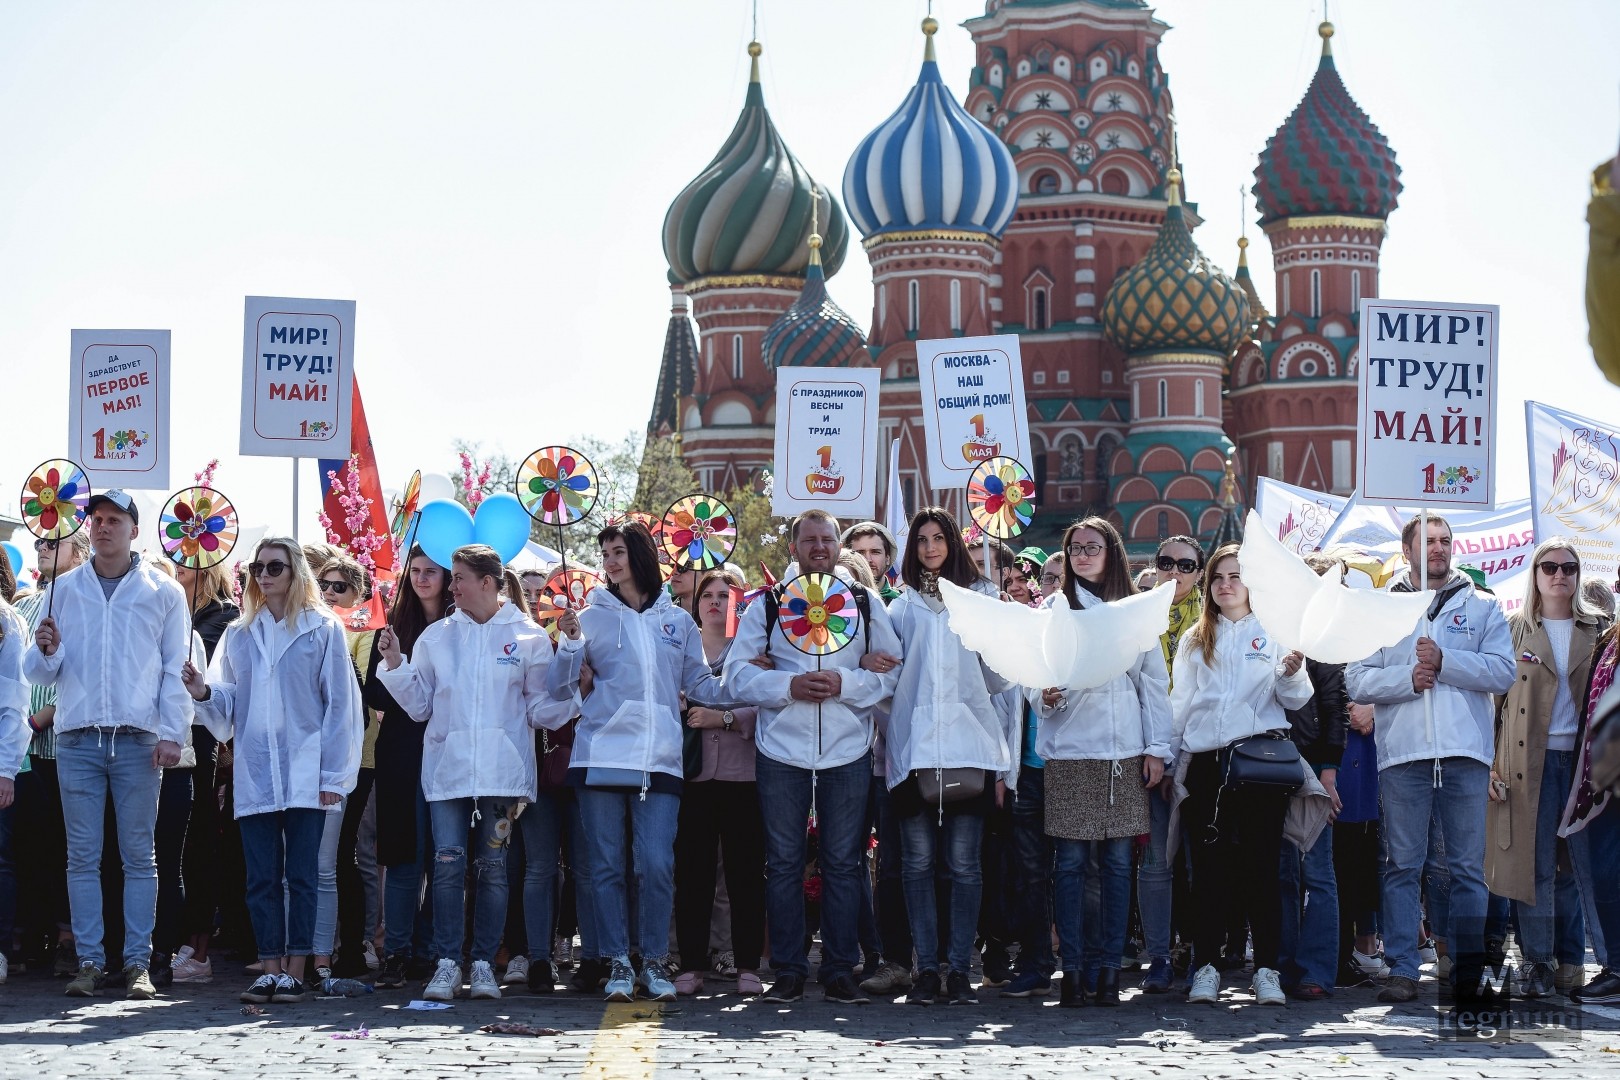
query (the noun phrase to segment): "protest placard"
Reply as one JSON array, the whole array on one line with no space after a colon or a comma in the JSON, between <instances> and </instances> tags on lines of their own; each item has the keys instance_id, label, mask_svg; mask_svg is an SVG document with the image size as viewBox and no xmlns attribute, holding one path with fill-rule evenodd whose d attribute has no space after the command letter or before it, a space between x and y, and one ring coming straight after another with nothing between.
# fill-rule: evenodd
<instances>
[{"instance_id":1,"label":"protest placard","mask_svg":"<svg viewBox=\"0 0 1620 1080\"><path fill-rule=\"evenodd\" d=\"M927 451L928 485L937 490L961 490L979 463L997 456L1013 457L1033 472L1019 341L1016 335L917 341L917 368Z\"/></svg>"},{"instance_id":2,"label":"protest placard","mask_svg":"<svg viewBox=\"0 0 1620 1080\"><path fill-rule=\"evenodd\" d=\"M1532 504L1537 537L1568 536L1574 543L1582 563L1583 578L1615 582L1620 542L1620 432L1615 424L1596 421L1531 401L1525 402Z\"/></svg>"},{"instance_id":3,"label":"protest placard","mask_svg":"<svg viewBox=\"0 0 1620 1080\"><path fill-rule=\"evenodd\" d=\"M116 487L130 489L166 489L169 484L170 366L170 330L73 330L70 335L71 362L69 410L69 443L72 458L84 466L93 490Z\"/></svg>"},{"instance_id":4,"label":"protest placard","mask_svg":"<svg viewBox=\"0 0 1620 1080\"><path fill-rule=\"evenodd\" d=\"M772 506L773 515L788 517L810 508L822 508L842 518L857 520L872 517L875 510L875 490L879 468L877 446L880 372L875 368L837 369L814 367L778 368Z\"/></svg>"},{"instance_id":5,"label":"protest placard","mask_svg":"<svg viewBox=\"0 0 1620 1080\"><path fill-rule=\"evenodd\" d=\"M349 301L255 297L245 299L240 453L250 456L322 457L345 456L350 443L355 302Z\"/></svg>"}]
</instances>

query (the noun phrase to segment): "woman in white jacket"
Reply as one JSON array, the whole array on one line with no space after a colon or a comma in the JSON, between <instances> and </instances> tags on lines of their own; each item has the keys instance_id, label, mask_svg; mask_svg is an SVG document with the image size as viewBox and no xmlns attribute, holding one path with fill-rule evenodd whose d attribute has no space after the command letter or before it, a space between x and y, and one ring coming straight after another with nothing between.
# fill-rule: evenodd
<instances>
[{"instance_id":1,"label":"woman in white jacket","mask_svg":"<svg viewBox=\"0 0 1620 1080\"><path fill-rule=\"evenodd\" d=\"M1285 739L1290 723L1285 710L1304 707L1313 692L1300 652L1284 652L1267 634L1251 611L1238 562L1238 545L1228 544L1214 552L1203 572L1204 610L1175 653L1172 704L1174 723L1171 747L1186 794L1176 810L1191 858L1192 919L1195 972L1188 1001L1213 1004L1218 1000L1220 977L1215 965L1229 925L1250 925L1255 967L1252 988L1260 1005L1286 1005L1278 971L1281 920L1280 853L1288 796L1245 789L1224 789L1224 750L1242 739L1273 732Z\"/></svg>"},{"instance_id":2,"label":"woman in white jacket","mask_svg":"<svg viewBox=\"0 0 1620 1080\"><path fill-rule=\"evenodd\" d=\"M343 796L352 790L357 779L364 726L359 691L341 623L320 600L315 581L294 539L269 536L261 541L250 564L241 617L228 627L215 652L206 677L189 660L182 669L185 688L197 702L196 716L220 742L233 739L235 806L246 864L246 899L264 972L240 998L251 1003L300 1001L306 992L301 979L312 947L317 901L316 871L320 844L328 813L339 813Z\"/></svg>"},{"instance_id":3,"label":"woman in white jacket","mask_svg":"<svg viewBox=\"0 0 1620 1080\"><path fill-rule=\"evenodd\" d=\"M941 579L995 598L1000 592L978 572L951 515L940 507L920 509L911 520L901 572L907 588L888 608L890 620L903 646L905 658L886 722L886 781L899 824L902 888L920 970L907 1000L923 1005L934 1003L941 990L935 880L942 863L950 886L946 995L951 1004L977 1004L969 976L982 892L981 845L985 818L993 806L996 775L1009 768L1009 755L1000 716L991 699L1009 684L989 669L953 632L938 587ZM978 773L975 792L965 798L950 798L945 784L946 770ZM918 774L939 792L932 801L922 796Z\"/></svg>"},{"instance_id":4,"label":"woman in white jacket","mask_svg":"<svg viewBox=\"0 0 1620 1080\"><path fill-rule=\"evenodd\" d=\"M534 801L538 795L533 729L562 727L573 714L570 702L552 697L547 683L554 656L549 636L501 593L505 575L499 555L486 545L457 548L452 557L450 588L456 611L423 631L407 661L392 627L379 632L376 645L385 660L377 675L401 708L415 721L427 724L423 746L422 785L429 812L435 849L432 880L434 973L423 995L428 1000L451 1001L462 986L461 955L465 932L467 866L471 861L475 884L469 996L493 999L502 995L492 967L505 924L509 892L505 851L521 804Z\"/></svg>"},{"instance_id":5,"label":"woman in white jacket","mask_svg":"<svg viewBox=\"0 0 1620 1080\"><path fill-rule=\"evenodd\" d=\"M686 692L688 704L727 708L704 654L701 633L689 613L675 605L663 589L654 542L644 525L610 525L597 534L606 586L593 589L584 612L567 612L558 621L561 639L551 685L558 697L572 697L577 691L582 663L593 673L592 691L582 700L569 769L569 781L576 786L587 847L599 950L610 963L607 1000L630 1001L635 993L625 865L632 862L637 884L638 914L635 942L644 960L640 982L650 998L673 1001L677 992L664 967L673 909L675 843L684 770L680 693ZM633 850L626 860L626 823L632 834Z\"/></svg>"},{"instance_id":6,"label":"woman in white jacket","mask_svg":"<svg viewBox=\"0 0 1620 1080\"><path fill-rule=\"evenodd\" d=\"M1063 971L1059 1006L1075 1008L1085 1004L1085 880L1094 844L1100 873L1100 955L1096 977L1095 1004L1119 1006L1118 976L1129 917L1132 839L1151 830L1148 790L1159 782L1170 759L1170 715L1167 672L1157 643L1139 656L1130 670L1099 687L1084 689L1057 687L1030 692L1036 711L1036 753L1045 763L1045 822L1054 847L1053 908ZM1135 595L1124 539L1109 521L1090 516L1070 525L1063 536L1063 587L1045 605L1087 609Z\"/></svg>"}]
</instances>

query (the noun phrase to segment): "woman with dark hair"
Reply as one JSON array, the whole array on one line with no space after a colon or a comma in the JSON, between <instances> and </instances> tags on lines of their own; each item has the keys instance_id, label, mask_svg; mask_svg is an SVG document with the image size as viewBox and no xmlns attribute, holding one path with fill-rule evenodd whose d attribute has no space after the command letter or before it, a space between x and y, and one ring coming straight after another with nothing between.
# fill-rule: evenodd
<instances>
[{"instance_id":1,"label":"woman with dark hair","mask_svg":"<svg viewBox=\"0 0 1620 1080\"><path fill-rule=\"evenodd\" d=\"M919 970L907 1000L931 1005L941 992L939 961L941 937L946 938L949 967L943 990L951 1004L977 1004L969 974L982 894L981 845L985 817L993 805L996 775L1009 767L1009 754L999 715L990 698L1009 686L959 640L941 597L941 580L995 598L1000 591L980 574L951 515L939 506L918 510L911 522L900 574L908 587L889 607L889 616L905 653L885 729L887 783L899 825L903 892ZM935 881L942 866L950 885L947 934L940 934Z\"/></svg>"},{"instance_id":2,"label":"woman with dark hair","mask_svg":"<svg viewBox=\"0 0 1620 1080\"><path fill-rule=\"evenodd\" d=\"M593 671L592 691L582 702L568 776L578 795L585 834L600 953L610 961L607 1000L628 1001L634 997L636 978L631 966L627 863L637 878L637 924L633 937L643 959L640 984L650 998L672 1001L677 993L664 966L673 907L674 852L683 774L680 692L686 692L688 706L721 701L720 680L710 671L697 625L663 590L654 540L643 524L632 522L605 528L598 534L605 585L592 589L586 610L566 613L557 620L561 639L551 677L552 692L560 699L577 697L582 663ZM626 825L633 834L633 850L626 857Z\"/></svg>"},{"instance_id":3,"label":"woman with dark hair","mask_svg":"<svg viewBox=\"0 0 1620 1080\"><path fill-rule=\"evenodd\" d=\"M551 640L510 600L502 597L504 577L500 556L485 544L460 547L453 553L450 586L457 611L424 631L409 662L404 660L396 635L386 628L378 633L377 645L386 665L377 674L409 716L426 726L421 782L434 832L433 935L436 969L423 994L427 1000L449 1001L460 991L462 950L466 929L466 883L469 867L474 881L470 997L495 999L502 995L492 967L505 922L509 887L505 863L506 844L522 804L536 800L537 779L532 728L563 726L573 715L572 702L552 696L547 679L554 662Z\"/></svg>"},{"instance_id":4,"label":"woman with dark hair","mask_svg":"<svg viewBox=\"0 0 1620 1080\"><path fill-rule=\"evenodd\" d=\"M384 869L384 958L375 986L386 989L404 987L407 978L425 978L428 974L428 926L417 927L425 874L431 877L430 863L425 859L431 833L426 802L422 792L422 763L425 726L414 722L376 675L383 656L375 643L381 629L373 637L362 693L366 706L380 713L380 725L374 751L378 862ZM406 559L402 590L393 606L390 628L401 653L409 659L423 631L451 612L447 572L413 544Z\"/></svg>"},{"instance_id":5,"label":"woman with dark hair","mask_svg":"<svg viewBox=\"0 0 1620 1080\"><path fill-rule=\"evenodd\" d=\"M1055 687L1030 692L1038 723L1034 750L1045 763L1045 821L1054 845L1053 902L1063 973L1059 1006L1079 1007L1085 1004L1085 879L1094 849L1101 876L1101 949L1094 1002L1106 1006L1119 1005L1118 977L1129 915L1132 840L1152 828L1147 792L1159 782L1170 759L1170 715L1167 672L1158 647L1144 651L1130 670L1101 686L1083 689ZM1136 595L1123 539L1110 521L1090 516L1070 525L1063 537L1064 570L1061 591L1045 604L1084 610Z\"/></svg>"},{"instance_id":6,"label":"woman with dark hair","mask_svg":"<svg viewBox=\"0 0 1620 1080\"><path fill-rule=\"evenodd\" d=\"M1237 742L1271 732L1284 739L1291 724L1286 710L1304 708L1314 692L1301 652L1285 652L1267 634L1251 611L1238 560L1238 544L1227 544L1212 553L1202 579L1207 605L1176 651L1174 665L1172 754L1176 755L1177 779L1187 792L1176 810L1190 852L1194 966L1188 1002L1214 1004L1219 998L1220 975L1216 966L1229 926L1247 923L1252 932L1255 969L1252 988L1260 1005L1286 1005L1279 969L1281 940L1281 854L1288 795L1262 789L1226 787L1227 751Z\"/></svg>"}]
</instances>

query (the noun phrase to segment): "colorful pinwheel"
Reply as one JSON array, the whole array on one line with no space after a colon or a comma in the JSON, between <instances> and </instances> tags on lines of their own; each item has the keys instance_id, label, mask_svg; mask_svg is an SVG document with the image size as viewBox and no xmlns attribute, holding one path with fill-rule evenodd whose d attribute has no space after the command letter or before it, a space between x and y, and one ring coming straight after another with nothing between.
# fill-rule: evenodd
<instances>
[{"instance_id":1,"label":"colorful pinwheel","mask_svg":"<svg viewBox=\"0 0 1620 1080\"><path fill-rule=\"evenodd\" d=\"M396 546L403 546L412 518L420 506L421 496L421 471L416 469L403 491L394 503L390 532Z\"/></svg>"},{"instance_id":2,"label":"colorful pinwheel","mask_svg":"<svg viewBox=\"0 0 1620 1080\"><path fill-rule=\"evenodd\" d=\"M1002 456L989 459L976 467L970 478L967 491L969 511L974 523L985 533L1000 540L1017 536L1031 523L1035 510L1035 485L1028 472L1016 459Z\"/></svg>"},{"instance_id":3,"label":"colorful pinwheel","mask_svg":"<svg viewBox=\"0 0 1620 1080\"><path fill-rule=\"evenodd\" d=\"M588 515L598 497L597 472L587 457L565 446L549 446L533 452L519 468L515 483L515 494L531 516L541 523L560 527L576 523Z\"/></svg>"},{"instance_id":4,"label":"colorful pinwheel","mask_svg":"<svg viewBox=\"0 0 1620 1080\"><path fill-rule=\"evenodd\" d=\"M834 574L813 572L799 575L784 586L779 619L779 625L783 634L794 647L807 654L821 656L838 652L852 641L858 629L859 611L848 585Z\"/></svg>"},{"instance_id":5,"label":"colorful pinwheel","mask_svg":"<svg viewBox=\"0 0 1620 1080\"><path fill-rule=\"evenodd\" d=\"M677 568L684 570L708 570L722 565L736 544L736 524L727 505L712 496L699 494L685 497L670 506L662 521L662 544Z\"/></svg>"},{"instance_id":6,"label":"colorful pinwheel","mask_svg":"<svg viewBox=\"0 0 1620 1080\"><path fill-rule=\"evenodd\" d=\"M591 590L600 584L600 579L592 572L576 569L558 570L552 575L541 589L532 618L550 633L554 640L558 635L556 621L566 611L580 611L589 606L588 598Z\"/></svg>"},{"instance_id":7,"label":"colorful pinwheel","mask_svg":"<svg viewBox=\"0 0 1620 1080\"><path fill-rule=\"evenodd\" d=\"M87 477L82 467L67 459L53 459L42 463L31 473L23 488L20 502L24 523L31 533L43 539L61 539L71 535L83 524L91 492Z\"/></svg>"},{"instance_id":8,"label":"colorful pinwheel","mask_svg":"<svg viewBox=\"0 0 1620 1080\"><path fill-rule=\"evenodd\" d=\"M194 569L203 569L220 563L230 554L237 537L237 514L232 503L222 493L207 487L197 486L178 491L166 503L160 515L160 542L165 554L179 566Z\"/></svg>"}]
</instances>

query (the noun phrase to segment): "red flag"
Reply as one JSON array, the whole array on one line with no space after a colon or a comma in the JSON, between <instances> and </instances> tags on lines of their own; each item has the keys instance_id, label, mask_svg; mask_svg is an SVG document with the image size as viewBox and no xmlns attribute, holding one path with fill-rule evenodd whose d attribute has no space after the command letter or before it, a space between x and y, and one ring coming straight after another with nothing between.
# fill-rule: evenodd
<instances>
[{"instance_id":1,"label":"red flag","mask_svg":"<svg viewBox=\"0 0 1620 1080\"><path fill-rule=\"evenodd\" d=\"M729 588L728 602L726 616L726 626L725 635L727 639L735 639L738 629L739 613L743 605L744 590L740 587L734 585Z\"/></svg>"},{"instance_id":2,"label":"red flag","mask_svg":"<svg viewBox=\"0 0 1620 1080\"><path fill-rule=\"evenodd\" d=\"M759 564L763 575L764 580L767 586L775 586L777 583L777 579L762 559Z\"/></svg>"},{"instance_id":3,"label":"red flag","mask_svg":"<svg viewBox=\"0 0 1620 1080\"><path fill-rule=\"evenodd\" d=\"M369 529L380 537L388 537L390 533L390 509L385 502L357 377L353 382L352 420L350 454L358 458L361 495L369 501ZM347 523L347 515L326 478L329 471L344 475L348 465L347 461L323 459L319 465L324 494L323 499L324 508L343 547L352 549L353 537ZM392 543L385 543L373 553L372 557L380 577L395 569Z\"/></svg>"}]
</instances>

